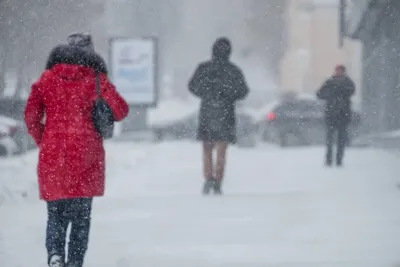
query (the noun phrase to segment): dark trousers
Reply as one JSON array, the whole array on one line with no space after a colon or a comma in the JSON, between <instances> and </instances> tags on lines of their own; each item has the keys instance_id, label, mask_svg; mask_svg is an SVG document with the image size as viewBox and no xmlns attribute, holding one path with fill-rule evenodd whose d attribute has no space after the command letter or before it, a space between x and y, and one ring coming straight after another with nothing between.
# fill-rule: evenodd
<instances>
[{"instance_id":1,"label":"dark trousers","mask_svg":"<svg viewBox=\"0 0 400 267\"><path fill-rule=\"evenodd\" d=\"M343 160L346 145L347 141L347 124L343 123L340 123L336 125L328 124L326 134L327 134L326 139L326 144L327 148L326 155L326 163L330 165L331 163L332 165L333 157L333 146L335 138L335 133L337 134L336 153L336 164L341 165Z\"/></svg>"},{"instance_id":2,"label":"dark trousers","mask_svg":"<svg viewBox=\"0 0 400 267\"><path fill-rule=\"evenodd\" d=\"M46 246L48 253L48 261L54 255L60 255L65 262L65 255L66 235L68 226L71 222L71 228L68 246L68 263L75 266L80 267L83 265L84 257L88 246L88 242L90 227L92 203L92 198L76 198L74 199L66 199L47 202L48 218L46 236Z\"/></svg>"}]
</instances>

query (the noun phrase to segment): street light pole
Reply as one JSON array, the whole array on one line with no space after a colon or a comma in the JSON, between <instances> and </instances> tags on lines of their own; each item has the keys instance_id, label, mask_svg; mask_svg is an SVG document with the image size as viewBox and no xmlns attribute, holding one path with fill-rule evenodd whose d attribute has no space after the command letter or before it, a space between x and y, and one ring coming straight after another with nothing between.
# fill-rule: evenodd
<instances>
[{"instance_id":1,"label":"street light pole","mask_svg":"<svg viewBox=\"0 0 400 267\"><path fill-rule=\"evenodd\" d=\"M346 29L345 21L345 17L346 1L344 0L340 0L339 9L339 48L342 48L344 44L345 33Z\"/></svg>"}]
</instances>

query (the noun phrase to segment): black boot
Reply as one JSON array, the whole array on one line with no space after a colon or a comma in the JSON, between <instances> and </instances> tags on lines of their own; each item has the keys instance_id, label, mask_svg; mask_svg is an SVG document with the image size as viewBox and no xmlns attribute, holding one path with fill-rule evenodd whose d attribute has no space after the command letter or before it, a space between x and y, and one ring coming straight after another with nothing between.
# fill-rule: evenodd
<instances>
[{"instance_id":1,"label":"black boot","mask_svg":"<svg viewBox=\"0 0 400 267\"><path fill-rule=\"evenodd\" d=\"M207 179L204 183L203 189L203 193L204 195L208 195L210 192L210 191L214 186L214 180L212 179Z\"/></svg>"},{"instance_id":2,"label":"black boot","mask_svg":"<svg viewBox=\"0 0 400 267\"><path fill-rule=\"evenodd\" d=\"M332 166L332 160L328 159L326 159L325 164L325 166L330 167Z\"/></svg>"},{"instance_id":3,"label":"black boot","mask_svg":"<svg viewBox=\"0 0 400 267\"><path fill-rule=\"evenodd\" d=\"M336 166L338 167L342 167L343 163L343 155L339 153L338 154L336 158Z\"/></svg>"},{"instance_id":4,"label":"black boot","mask_svg":"<svg viewBox=\"0 0 400 267\"><path fill-rule=\"evenodd\" d=\"M215 180L213 190L214 188L214 194L218 195L222 195L222 192L221 187L222 181L218 180Z\"/></svg>"}]
</instances>

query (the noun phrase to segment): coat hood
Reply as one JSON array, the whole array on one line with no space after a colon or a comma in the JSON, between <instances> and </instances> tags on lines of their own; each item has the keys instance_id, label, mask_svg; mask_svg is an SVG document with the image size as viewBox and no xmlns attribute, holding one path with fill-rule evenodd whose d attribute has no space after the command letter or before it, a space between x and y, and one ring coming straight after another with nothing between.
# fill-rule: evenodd
<instances>
[{"instance_id":1,"label":"coat hood","mask_svg":"<svg viewBox=\"0 0 400 267\"><path fill-rule=\"evenodd\" d=\"M228 38L223 37L218 39L217 39L213 46L212 51L213 59L222 60L229 60L229 58L231 54L231 44Z\"/></svg>"},{"instance_id":2,"label":"coat hood","mask_svg":"<svg viewBox=\"0 0 400 267\"><path fill-rule=\"evenodd\" d=\"M107 74L107 69L103 59L99 55L94 52L90 52L86 50L80 49L80 48L68 45L59 45L52 50L48 58L46 65L46 69L50 69L54 66L58 64L64 64L73 65L90 68L97 72Z\"/></svg>"}]
</instances>

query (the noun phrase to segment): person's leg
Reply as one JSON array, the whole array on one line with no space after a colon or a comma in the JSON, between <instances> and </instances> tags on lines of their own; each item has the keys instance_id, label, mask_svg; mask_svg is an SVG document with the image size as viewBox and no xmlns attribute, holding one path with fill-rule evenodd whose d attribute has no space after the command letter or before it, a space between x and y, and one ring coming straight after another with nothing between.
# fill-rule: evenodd
<instances>
[{"instance_id":1,"label":"person's leg","mask_svg":"<svg viewBox=\"0 0 400 267\"><path fill-rule=\"evenodd\" d=\"M228 143L224 142L217 142L216 145L217 156L216 165L215 186L214 188L216 193L219 194L221 193L221 184L224 177L226 162L226 153L228 145Z\"/></svg>"},{"instance_id":2,"label":"person's leg","mask_svg":"<svg viewBox=\"0 0 400 267\"><path fill-rule=\"evenodd\" d=\"M330 166L332 163L332 158L334 137L335 127L331 126L333 125L328 124L327 126L326 133L326 162L325 160L326 165Z\"/></svg>"},{"instance_id":3,"label":"person's leg","mask_svg":"<svg viewBox=\"0 0 400 267\"><path fill-rule=\"evenodd\" d=\"M92 202L92 198L78 198L76 199L72 199L69 206L69 215L71 219L71 229L68 247L68 260L67 267L82 267L83 265L85 255L88 247L89 237L91 218Z\"/></svg>"},{"instance_id":4,"label":"person's leg","mask_svg":"<svg viewBox=\"0 0 400 267\"><path fill-rule=\"evenodd\" d=\"M337 147L336 164L339 166L341 166L343 161L344 154L347 140L347 125L345 124L341 124L343 125L339 125L338 130L338 138Z\"/></svg>"},{"instance_id":5,"label":"person's leg","mask_svg":"<svg viewBox=\"0 0 400 267\"><path fill-rule=\"evenodd\" d=\"M217 180L221 180L225 177L224 176L226 161L226 152L228 145L226 142L219 142L217 143L216 144L216 150L217 154L216 165L216 172L215 179Z\"/></svg>"},{"instance_id":6,"label":"person's leg","mask_svg":"<svg viewBox=\"0 0 400 267\"><path fill-rule=\"evenodd\" d=\"M205 180L203 188L203 194L209 194L210 191L213 186L214 182L213 177L214 177L213 160L213 150L214 144L211 142L203 142L203 173Z\"/></svg>"},{"instance_id":7,"label":"person's leg","mask_svg":"<svg viewBox=\"0 0 400 267\"><path fill-rule=\"evenodd\" d=\"M212 179L214 175L213 172L213 150L214 144L211 142L203 142L203 170L204 178L207 180Z\"/></svg>"},{"instance_id":8,"label":"person's leg","mask_svg":"<svg viewBox=\"0 0 400 267\"><path fill-rule=\"evenodd\" d=\"M65 215L65 200L59 200L55 201L51 201L47 202L47 207L48 217L46 233L46 246L48 254L48 266L60 267L64 265L65 256L66 233L68 226L69 222Z\"/></svg>"}]
</instances>

